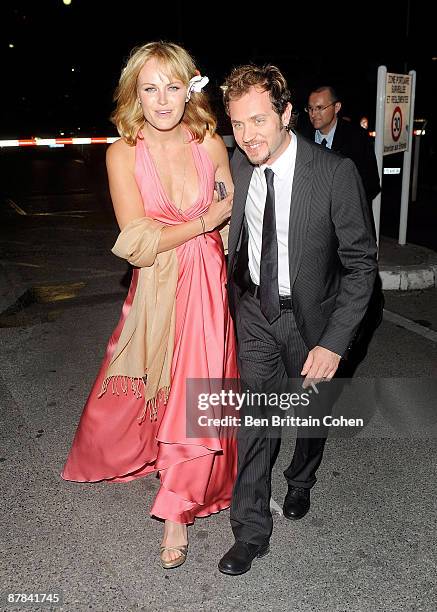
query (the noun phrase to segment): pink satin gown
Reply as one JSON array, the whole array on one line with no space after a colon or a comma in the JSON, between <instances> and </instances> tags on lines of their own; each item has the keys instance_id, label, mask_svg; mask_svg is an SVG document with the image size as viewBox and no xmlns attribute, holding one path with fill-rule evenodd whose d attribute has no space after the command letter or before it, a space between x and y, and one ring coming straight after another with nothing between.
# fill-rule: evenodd
<instances>
[{"instance_id":1,"label":"pink satin gown","mask_svg":"<svg viewBox=\"0 0 437 612\"><path fill-rule=\"evenodd\" d=\"M190 240L176 249L178 261L178 278L176 294L176 319L175 342L171 371L171 389L167 403L159 403L157 420L151 420L148 414L141 424L138 420L144 402L130 393L113 394L109 385L107 392L98 398L104 376L135 294L139 272L135 269L119 322L109 342L104 360L81 417L62 475L62 479L81 482L107 481L125 482L159 470L161 485L150 512L153 516L181 523L192 523L196 517L208 516L229 506L236 473L237 452L235 438L223 434L201 438L188 438L186 434L185 390L187 378L237 378L235 336L227 302L225 261L222 241L218 230ZM191 207L181 212L169 201L144 140L137 139L135 177L142 195L146 215L169 225L173 225L196 218L205 213L212 198L214 185L214 167L204 147L192 141L190 147L197 171L199 187L198 197Z\"/></svg>"}]
</instances>

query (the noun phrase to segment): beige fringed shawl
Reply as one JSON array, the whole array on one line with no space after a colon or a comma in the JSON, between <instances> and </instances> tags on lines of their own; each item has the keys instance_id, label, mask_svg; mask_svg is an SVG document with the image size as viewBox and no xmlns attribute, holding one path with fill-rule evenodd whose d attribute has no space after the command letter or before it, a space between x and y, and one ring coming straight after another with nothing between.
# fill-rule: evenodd
<instances>
[{"instance_id":1,"label":"beige fringed shawl","mask_svg":"<svg viewBox=\"0 0 437 612\"><path fill-rule=\"evenodd\" d=\"M136 398L142 398L144 393L144 405L138 418L141 424L149 408L151 419L157 419L157 404L160 399L167 398L170 388L170 374L174 343L175 325L175 300L178 271L177 259L175 249L157 254L161 232L165 225L152 219L146 217L132 220L121 232L112 250L114 254L127 260L131 264L140 268L138 282L134 298L106 373L99 396L103 396L111 382L113 393L118 393L117 383L126 395L130 386Z\"/></svg>"}]
</instances>

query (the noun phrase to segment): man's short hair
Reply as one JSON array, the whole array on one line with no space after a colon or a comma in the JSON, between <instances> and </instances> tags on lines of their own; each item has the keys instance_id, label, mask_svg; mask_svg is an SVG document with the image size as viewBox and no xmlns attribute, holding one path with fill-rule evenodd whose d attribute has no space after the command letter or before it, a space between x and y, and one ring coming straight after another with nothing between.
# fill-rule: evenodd
<instances>
[{"instance_id":1,"label":"man's short hair","mask_svg":"<svg viewBox=\"0 0 437 612\"><path fill-rule=\"evenodd\" d=\"M223 100L226 112L229 116L229 102L232 100L237 100L247 93L253 87L259 88L263 91L268 91L272 105L277 114L280 116L284 113L291 98L291 95L285 78L281 72L276 66L269 64L258 66L252 64L248 64L233 69L222 87L223 91Z\"/></svg>"},{"instance_id":2,"label":"man's short hair","mask_svg":"<svg viewBox=\"0 0 437 612\"><path fill-rule=\"evenodd\" d=\"M311 95L314 93L321 93L324 91L328 91L331 97L331 101L334 102L340 101L340 99L337 94L337 92L332 85L322 85L320 86L319 86L314 89L312 89L309 95Z\"/></svg>"}]
</instances>

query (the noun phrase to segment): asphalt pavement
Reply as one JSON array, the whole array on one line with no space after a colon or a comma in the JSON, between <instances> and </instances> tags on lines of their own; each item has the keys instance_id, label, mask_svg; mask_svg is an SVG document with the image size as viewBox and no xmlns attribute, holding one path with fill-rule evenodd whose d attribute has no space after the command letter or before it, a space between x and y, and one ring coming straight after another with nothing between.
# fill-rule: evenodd
<instances>
[{"instance_id":1,"label":"asphalt pavement","mask_svg":"<svg viewBox=\"0 0 437 612\"><path fill-rule=\"evenodd\" d=\"M292 522L275 513L270 555L255 562L250 573L232 579L219 573L216 562L232 543L228 511L197 521L189 530L190 545L187 563L175 570L164 571L159 564L160 524L148 515L159 482L153 476L124 484L81 484L62 481L60 474L85 402L126 295L127 265L109 252L118 233L104 181L101 152L63 152L63 165L49 152L26 166L23 155L16 155L26 176L20 175L17 160L2 164L8 171L2 190L0 345L0 486L2 490L0 580L1 610L194 611L238 610L315 612L432 611L437 610L436 557L436 423L429 409L434 407L437 366L437 291L435 283L419 287L405 284L407 266L433 266L434 247L429 232L429 206L422 235L415 227L416 242L399 250L389 230L381 239L380 266L401 266L402 290L385 290L386 314L355 377L364 383L365 393L346 392L344 410L368 415L368 426L356 431L332 432L312 495L312 508L304 520ZM294 432L284 438L273 474L273 499L280 507L287 489L282 473L292 454ZM8 604L7 593L59 593L62 605ZM427 192L424 199L432 205L434 194ZM57 167L56 181L49 179Z\"/></svg>"}]
</instances>

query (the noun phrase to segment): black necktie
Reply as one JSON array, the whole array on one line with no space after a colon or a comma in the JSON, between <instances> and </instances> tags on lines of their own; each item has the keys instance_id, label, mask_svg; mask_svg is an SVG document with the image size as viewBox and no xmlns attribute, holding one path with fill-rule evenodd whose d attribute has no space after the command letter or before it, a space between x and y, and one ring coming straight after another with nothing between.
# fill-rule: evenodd
<instances>
[{"instance_id":1,"label":"black necktie","mask_svg":"<svg viewBox=\"0 0 437 612\"><path fill-rule=\"evenodd\" d=\"M324 138L323 138L320 144L323 147L327 147L327 140Z\"/></svg>"},{"instance_id":2,"label":"black necktie","mask_svg":"<svg viewBox=\"0 0 437 612\"><path fill-rule=\"evenodd\" d=\"M274 172L270 169L266 168L265 173L267 185L267 192L264 212L262 234L262 242L260 268L260 286L259 290L260 304L260 309L270 324L280 315L279 289L278 282L278 251L276 227L275 210Z\"/></svg>"}]
</instances>

